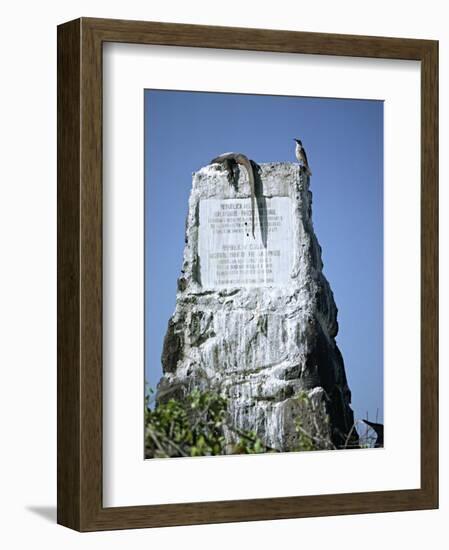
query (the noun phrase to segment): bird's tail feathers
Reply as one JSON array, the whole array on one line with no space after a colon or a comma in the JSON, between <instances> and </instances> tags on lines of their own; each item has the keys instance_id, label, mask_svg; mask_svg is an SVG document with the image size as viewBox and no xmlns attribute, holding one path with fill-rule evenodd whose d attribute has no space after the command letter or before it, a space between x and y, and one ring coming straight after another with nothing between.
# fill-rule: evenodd
<instances>
[{"instance_id":1,"label":"bird's tail feathers","mask_svg":"<svg viewBox=\"0 0 449 550\"><path fill-rule=\"evenodd\" d=\"M312 173L309 167L305 165L304 164L303 168L305 172L309 177L312 176Z\"/></svg>"}]
</instances>

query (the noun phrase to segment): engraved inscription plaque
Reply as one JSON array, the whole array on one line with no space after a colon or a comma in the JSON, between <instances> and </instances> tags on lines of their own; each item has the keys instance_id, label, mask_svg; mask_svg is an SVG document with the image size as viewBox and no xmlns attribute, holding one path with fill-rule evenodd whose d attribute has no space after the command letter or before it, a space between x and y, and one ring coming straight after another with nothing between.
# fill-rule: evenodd
<instances>
[{"instance_id":1,"label":"engraved inscription plaque","mask_svg":"<svg viewBox=\"0 0 449 550\"><path fill-rule=\"evenodd\" d=\"M199 240L198 245L199 267L199 283L205 288L214 288L288 285L293 259L293 229L292 200L288 197L259 198L255 211L255 228L253 237L251 215L251 202L250 198L234 199L202 199L199 204Z\"/></svg>"}]
</instances>

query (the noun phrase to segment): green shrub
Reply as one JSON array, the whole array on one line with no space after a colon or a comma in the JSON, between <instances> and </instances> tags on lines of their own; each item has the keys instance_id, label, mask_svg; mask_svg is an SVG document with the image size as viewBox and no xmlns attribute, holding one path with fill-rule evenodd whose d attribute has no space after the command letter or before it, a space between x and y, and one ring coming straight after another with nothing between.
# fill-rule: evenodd
<instances>
[{"instance_id":1,"label":"green shrub","mask_svg":"<svg viewBox=\"0 0 449 550\"><path fill-rule=\"evenodd\" d=\"M257 453L270 451L257 436L254 432L246 432L234 429L228 419L227 400L213 391L201 391L194 389L183 402L171 398L166 403L160 403L152 410L149 406L149 401L153 392L150 390L146 398L145 411L145 458L218 455L227 454ZM233 433L236 443L226 446L225 429Z\"/></svg>"},{"instance_id":2,"label":"green shrub","mask_svg":"<svg viewBox=\"0 0 449 550\"><path fill-rule=\"evenodd\" d=\"M233 425L229 416L226 398L213 391L202 391L195 389L183 400L170 399L163 403L158 403L153 410L149 405L155 391L150 389L147 394L145 405L145 458L177 457L278 452L278 450L266 446L254 431L242 431ZM296 439L292 444L292 451L309 451L329 449L336 449L330 438L329 419L323 406L315 405L305 392L299 392L295 397L297 415L295 419Z\"/></svg>"}]
</instances>

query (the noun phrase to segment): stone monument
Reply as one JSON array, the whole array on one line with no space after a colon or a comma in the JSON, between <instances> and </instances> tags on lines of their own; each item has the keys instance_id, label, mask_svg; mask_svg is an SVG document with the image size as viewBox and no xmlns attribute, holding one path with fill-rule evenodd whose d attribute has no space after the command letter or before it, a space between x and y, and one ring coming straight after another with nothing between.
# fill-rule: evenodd
<instances>
[{"instance_id":1,"label":"stone monument","mask_svg":"<svg viewBox=\"0 0 449 550\"><path fill-rule=\"evenodd\" d=\"M256 175L255 233L251 231L251 211L250 188L246 171L240 168L234 184L221 164L211 164L194 173L186 226L184 257L178 287L175 312L169 321L162 354L163 374L157 389L157 401L162 402L172 397L182 400L193 388L214 389L227 397L229 415L236 430L254 431L267 447L281 451L296 450L301 433L308 433L322 450L357 445L353 414L350 407L351 395L347 382L343 360L335 341L338 330L336 306L330 286L322 272L321 250L313 229L309 177L297 163L266 163L259 166ZM225 437L232 442L234 432L228 432Z\"/></svg>"}]
</instances>

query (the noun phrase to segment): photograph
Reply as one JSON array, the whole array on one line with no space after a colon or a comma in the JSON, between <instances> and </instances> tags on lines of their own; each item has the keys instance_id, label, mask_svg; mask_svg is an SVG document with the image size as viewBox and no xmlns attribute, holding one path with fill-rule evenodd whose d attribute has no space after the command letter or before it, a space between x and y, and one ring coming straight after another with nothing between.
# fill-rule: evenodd
<instances>
[{"instance_id":1,"label":"photograph","mask_svg":"<svg viewBox=\"0 0 449 550\"><path fill-rule=\"evenodd\" d=\"M285 96L154 89L145 89L144 94L144 179L145 333L144 458L151 459L263 453L376 449L384 447L383 321L384 311L384 220L383 216L384 132L384 101L367 99Z\"/></svg>"},{"instance_id":2,"label":"photograph","mask_svg":"<svg viewBox=\"0 0 449 550\"><path fill-rule=\"evenodd\" d=\"M82 17L59 23L57 30L57 421L57 523L78 532L191 526L198 541L197 525L294 520L315 526L306 542L316 542L316 525L330 516L366 515L354 540L362 540L370 514L377 519L398 512L433 510L439 507L439 352L438 227L444 217L438 213L438 107L439 39L417 14L409 33L400 10L379 27L351 29L343 16L308 24L300 16L297 28L269 19L259 28L253 12L247 21L212 24L164 20ZM36 201L22 201L34 211Z\"/></svg>"}]
</instances>

